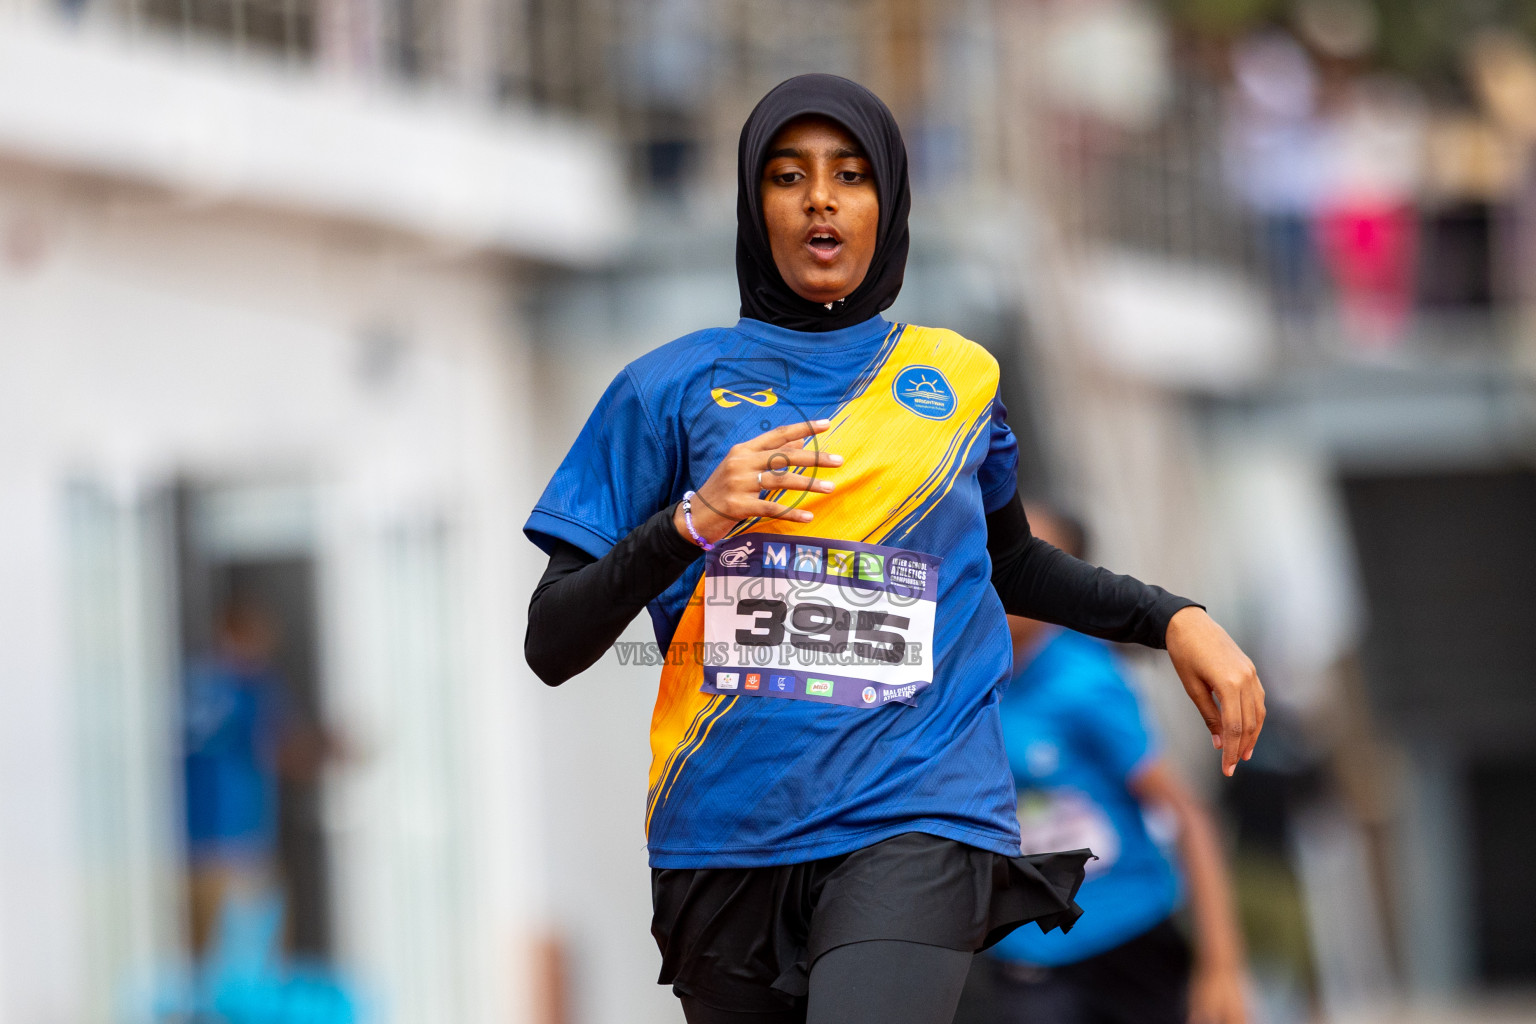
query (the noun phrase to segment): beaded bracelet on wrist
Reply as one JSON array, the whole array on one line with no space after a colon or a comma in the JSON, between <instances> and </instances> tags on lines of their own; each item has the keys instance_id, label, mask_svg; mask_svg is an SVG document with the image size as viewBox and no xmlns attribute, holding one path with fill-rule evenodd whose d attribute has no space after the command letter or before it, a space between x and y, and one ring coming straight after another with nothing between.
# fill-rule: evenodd
<instances>
[{"instance_id":1,"label":"beaded bracelet on wrist","mask_svg":"<svg viewBox=\"0 0 1536 1024\"><path fill-rule=\"evenodd\" d=\"M711 551L714 545L703 538L694 527L691 511L691 500L696 492L690 490L685 493L682 499L682 503L685 525L693 541L705 551Z\"/></svg>"}]
</instances>

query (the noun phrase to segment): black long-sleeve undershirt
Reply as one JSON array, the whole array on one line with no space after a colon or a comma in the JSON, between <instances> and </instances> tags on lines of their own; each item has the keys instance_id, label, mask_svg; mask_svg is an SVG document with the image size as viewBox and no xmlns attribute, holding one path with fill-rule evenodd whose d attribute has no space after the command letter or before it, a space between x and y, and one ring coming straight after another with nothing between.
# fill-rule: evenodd
<instances>
[{"instance_id":1,"label":"black long-sleeve undershirt","mask_svg":"<svg viewBox=\"0 0 1536 1024\"><path fill-rule=\"evenodd\" d=\"M565 541L556 540L545 571L531 596L524 656L537 675L548 685L556 686L588 668L609 649L636 616L704 553L701 548L680 536L673 523L675 504L653 515L599 558Z\"/></svg>"},{"instance_id":2,"label":"black long-sleeve undershirt","mask_svg":"<svg viewBox=\"0 0 1536 1024\"><path fill-rule=\"evenodd\" d=\"M1177 611L1197 603L1131 577L1089 564L1033 535L1018 496L987 517L988 549L992 562L992 583L1008 613L1064 626L1105 639L1163 649L1169 621Z\"/></svg>"},{"instance_id":3,"label":"black long-sleeve undershirt","mask_svg":"<svg viewBox=\"0 0 1536 1024\"><path fill-rule=\"evenodd\" d=\"M524 656L537 675L548 685L558 685L594 664L642 610L685 572L703 550L680 536L674 525L675 505L659 511L598 559L567 542L556 540L545 571L531 598ZM992 562L992 581L1007 612L1065 626L1106 639L1162 648L1169 621L1178 610L1196 603L1137 580L1088 564L1032 535L1018 494L987 518L987 546Z\"/></svg>"}]
</instances>

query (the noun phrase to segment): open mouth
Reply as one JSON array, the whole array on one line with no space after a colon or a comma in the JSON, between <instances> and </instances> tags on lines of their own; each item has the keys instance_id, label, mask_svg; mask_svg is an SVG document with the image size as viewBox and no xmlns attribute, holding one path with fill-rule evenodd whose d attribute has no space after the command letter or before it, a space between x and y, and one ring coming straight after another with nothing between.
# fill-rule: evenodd
<instances>
[{"instance_id":1,"label":"open mouth","mask_svg":"<svg viewBox=\"0 0 1536 1024\"><path fill-rule=\"evenodd\" d=\"M831 260L840 252L843 243L836 235L829 232L812 232L806 243L811 250L814 256L820 260Z\"/></svg>"}]
</instances>

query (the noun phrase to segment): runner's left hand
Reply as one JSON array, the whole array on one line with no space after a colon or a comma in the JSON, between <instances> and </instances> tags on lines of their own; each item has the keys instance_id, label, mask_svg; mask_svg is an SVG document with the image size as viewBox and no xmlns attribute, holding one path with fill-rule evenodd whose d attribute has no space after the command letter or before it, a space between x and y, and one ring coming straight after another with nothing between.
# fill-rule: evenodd
<instances>
[{"instance_id":1,"label":"runner's left hand","mask_svg":"<svg viewBox=\"0 0 1536 1024\"><path fill-rule=\"evenodd\" d=\"M1189 1024L1246 1024L1247 1016L1241 971L1233 969L1205 968L1197 966L1191 978L1189 997Z\"/></svg>"},{"instance_id":2,"label":"runner's left hand","mask_svg":"<svg viewBox=\"0 0 1536 1024\"><path fill-rule=\"evenodd\" d=\"M1211 733L1214 746L1221 751L1223 773L1231 777L1239 760L1250 759L1266 716L1264 691L1252 662L1224 630L1202 609L1189 605L1173 615L1166 632L1166 645L1174 667Z\"/></svg>"}]
</instances>

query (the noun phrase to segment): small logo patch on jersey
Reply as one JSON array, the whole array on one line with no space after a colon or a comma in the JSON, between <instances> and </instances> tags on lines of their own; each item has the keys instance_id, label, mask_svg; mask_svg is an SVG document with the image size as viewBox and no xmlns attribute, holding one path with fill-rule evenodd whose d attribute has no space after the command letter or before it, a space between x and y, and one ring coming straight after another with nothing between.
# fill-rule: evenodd
<instances>
[{"instance_id":1,"label":"small logo patch on jersey","mask_svg":"<svg viewBox=\"0 0 1536 1024\"><path fill-rule=\"evenodd\" d=\"M893 394L897 401L918 415L933 420L945 420L954 413L956 406L955 392L941 371L927 365L910 365L896 375L892 385Z\"/></svg>"},{"instance_id":2,"label":"small logo patch on jersey","mask_svg":"<svg viewBox=\"0 0 1536 1024\"><path fill-rule=\"evenodd\" d=\"M716 387L711 390L711 396L715 403L721 407L728 408L739 406L743 401L759 407L770 407L777 403L778 397L771 387L758 390L747 394L743 394L725 387Z\"/></svg>"}]
</instances>

